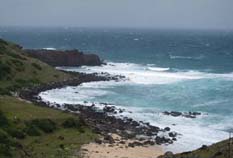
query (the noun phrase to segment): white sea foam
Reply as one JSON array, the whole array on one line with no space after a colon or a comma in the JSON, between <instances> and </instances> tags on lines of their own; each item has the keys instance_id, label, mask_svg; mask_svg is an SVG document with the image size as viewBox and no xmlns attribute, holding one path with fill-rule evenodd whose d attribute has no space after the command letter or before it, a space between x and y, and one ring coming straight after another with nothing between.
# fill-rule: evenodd
<instances>
[{"instance_id":1,"label":"white sea foam","mask_svg":"<svg viewBox=\"0 0 233 158\"><path fill-rule=\"evenodd\" d=\"M191 60L189 59L196 60L200 60L204 58L204 56L202 55L196 57L186 56L178 56L170 55L170 59L187 59Z\"/></svg>"},{"instance_id":2,"label":"white sea foam","mask_svg":"<svg viewBox=\"0 0 233 158\"><path fill-rule=\"evenodd\" d=\"M58 69L63 69L69 71L75 71L89 73L98 72L96 73L106 72L113 75L122 75L126 77L131 83L138 84L168 84L180 81L187 80L209 79L219 78L224 79L228 79L232 80L233 78L233 73L223 74L208 73L196 71L192 71L192 70L184 72L182 71L174 72L170 71L169 72L170 68L157 67L153 65L144 65L129 63L113 63L109 62L107 65L96 67L95 65L94 67L84 66L80 68L60 68Z\"/></svg>"},{"instance_id":3,"label":"white sea foam","mask_svg":"<svg viewBox=\"0 0 233 158\"><path fill-rule=\"evenodd\" d=\"M219 124L212 125L205 121L208 117L212 117L208 115L203 115L195 119L186 118L182 117L175 117L163 115L160 110L153 107L139 107L119 105L114 105L118 108L126 109L126 111L122 113L118 113L116 116L118 117L125 116L132 118L138 121L150 122L151 124L159 127L164 128L168 126L171 127L171 131L175 131L179 133L177 141L172 145L164 146L165 150L176 152L182 152L192 150L199 148L204 144L209 145L216 142L227 138L227 133L221 130L225 128L225 123L223 127ZM103 96L112 92L105 90L100 89L106 87L105 82L99 83L95 82L93 83L87 83L83 84L79 87L69 87L61 89L56 89L43 92L39 95L44 101L49 102L61 104L67 103L70 104L80 104L90 106L94 103L96 107L101 109L106 106L91 99L96 97ZM112 87L113 83L107 85ZM229 123L230 126L233 123ZM88 102L85 101L88 100Z\"/></svg>"},{"instance_id":4,"label":"white sea foam","mask_svg":"<svg viewBox=\"0 0 233 158\"><path fill-rule=\"evenodd\" d=\"M81 104L89 106L93 103L99 108L103 108L104 104L98 103L98 99L105 96L114 96L115 91L111 91L118 85L126 84L170 84L182 81L188 81L204 79L213 80L211 79L229 80L233 80L233 73L223 74L219 74L194 71L172 71L168 68L155 67L157 66L152 64L142 65L130 63L108 63L106 66L94 67L84 66L80 68L59 68L71 71L76 71L88 73L98 72L96 73L105 72L115 75L124 75L129 80L120 82L110 81L84 83L77 87L69 87L61 89L52 90L40 93L40 95L44 101L55 102L61 104L67 103L74 104ZM127 116L139 121L144 121L163 128L169 126L171 130L180 133L178 137L178 141L173 144L174 145L165 146L165 149L175 152L180 152L192 150L200 147L204 144L208 145L227 138L227 132L224 132L223 129L232 127L232 122L226 123L228 121L223 118L218 124L214 124L205 120L211 120L214 114L204 115L197 117L199 118L194 119L179 117L166 116L161 113L160 109L153 107L136 107L133 105L115 105L116 107L126 109L126 112L116 115L120 117L120 115ZM204 107L216 104L221 104L225 100L214 100L204 103L193 104L193 107Z\"/></svg>"},{"instance_id":5,"label":"white sea foam","mask_svg":"<svg viewBox=\"0 0 233 158\"><path fill-rule=\"evenodd\" d=\"M166 68L154 67L148 67L149 70L156 71L167 71L171 68Z\"/></svg>"},{"instance_id":6,"label":"white sea foam","mask_svg":"<svg viewBox=\"0 0 233 158\"><path fill-rule=\"evenodd\" d=\"M56 48L50 47L46 48L42 48L42 49L47 50L56 50Z\"/></svg>"}]
</instances>

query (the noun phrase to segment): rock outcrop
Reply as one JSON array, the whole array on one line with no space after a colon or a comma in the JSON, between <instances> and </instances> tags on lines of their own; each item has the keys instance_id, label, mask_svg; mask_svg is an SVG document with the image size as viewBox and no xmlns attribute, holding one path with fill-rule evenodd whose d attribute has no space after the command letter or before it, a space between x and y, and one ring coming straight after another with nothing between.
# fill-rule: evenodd
<instances>
[{"instance_id":1,"label":"rock outcrop","mask_svg":"<svg viewBox=\"0 0 233 158\"><path fill-rule=\"evenodd\" d=\"M80 66L84 65L93 66L98 66L102 64L101 60L100 59L97 55L93 54L84 54L84 53L77 50L68 50L64 51L60 50L48 50L40 49L36 50L31 49L33 50L25 50L29 56L36 58L52 66Z\"/></svg>"}]
</instances>

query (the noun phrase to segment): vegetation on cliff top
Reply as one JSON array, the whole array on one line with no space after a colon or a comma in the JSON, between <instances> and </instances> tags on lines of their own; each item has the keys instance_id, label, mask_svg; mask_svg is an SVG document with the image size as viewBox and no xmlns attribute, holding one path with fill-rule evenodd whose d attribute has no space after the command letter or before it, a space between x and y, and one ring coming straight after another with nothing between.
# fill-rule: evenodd
<instances>
[{"instance_id":1,"label":"vegetation on cliff top","mask_svg":"<svg viewBox=\"0 0 233 158\"><path fill-rule=\"evenodd\" d=\"M60 71L56 70L52 67L36 59L32 58L25 54L21 47L15 44L0 39L0 94L8 94L12 91L15 91L20 88L29 86L33 86L37 84L44 83L48 83L54 81L60 81L65 79L69 79L70 75Z\"/></svg>"},{"instance_id":2,"label":"vegetation on cliff top","mask_svg":"<svg viewBox=\"0 0 233 158\"><path fill-rule=\"evenodd\" d=\"M47 83L56 81L60 81L68 79L73 76L57 70L52 67L36 59L30 57L25 54L21 47L12 43L0 39L0 157L8 158L9 157L20 158L31 157L29 158L54 157L69 157L73 156L78 157L78 151L81 145L94 139L96 136L84 123L78 116L53 109L44 107L40 107L28 102L12 96L11 94L22 88L34 86L43 83Z\"/></svg>"}]
</instances>

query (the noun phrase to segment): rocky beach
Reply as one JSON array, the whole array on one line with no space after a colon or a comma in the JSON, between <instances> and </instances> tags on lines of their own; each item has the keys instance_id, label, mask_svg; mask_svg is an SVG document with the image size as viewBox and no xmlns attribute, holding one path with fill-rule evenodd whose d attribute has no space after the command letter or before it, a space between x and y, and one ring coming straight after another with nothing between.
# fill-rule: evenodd
<instances>
[{"instance_id":1,"label":"rocky beach","mask_svg":"<svg viewBox=\"0 0 233 158\"><path fill-rule=\"evenodd\" d=\"M78 76L78 78L74 78L66 81L58 82L51 83L46 85L42 85L29 89L25 89L19 92L19 97L26 100L34 103L40 106L47 106L53 108L59 109L68 112L75 113L80 116L85 123L92 128L95 132L100 134L101 138L95 140L94 144L100 147L96 150L106 150L106 154L109 154L109 149L120 148L115 151L122 150L127 153L128 149L135 151L140 151L145 154L147 150L151 150L160 149L157 151L161 154L162 149L158 145L167 144L165 145L171 144L176 141L176 137L177 133L170 130L169 126L163 129L155 126L150 125L150 123L141 121L139 122L127 117L115 117L114 114L121 113L125 110L123 109L119 109L106 103L101 103L105 106L102 110L95 106L94 104L90 106L81 105L77 105L67 104L61 105L48 102L45 102L37 95L41 92L48 90L57 88L61 88L65 86L77 86L81 84L86 82L99 81L108 81L112 80L117 81L125 77L122 76L114 76L93 74L71 73L75 76ZM85 146L83 150L88 150L89 147L92 148L93 144L90 144L90 146ZM150 157L157 152L150 152ZM168 136L161 136L164 132ZM116 134L118 137L111 136ZM142 150L145 149L145 152Z\"/></svg>"}]
</instances>

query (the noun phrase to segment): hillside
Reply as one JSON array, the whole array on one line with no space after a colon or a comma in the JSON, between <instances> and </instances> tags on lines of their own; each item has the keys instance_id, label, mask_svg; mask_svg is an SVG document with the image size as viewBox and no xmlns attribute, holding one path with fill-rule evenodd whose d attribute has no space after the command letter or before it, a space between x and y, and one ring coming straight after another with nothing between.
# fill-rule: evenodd
<instances>
[{"instance_id":1,"label":"hillside","mask_svg":"<svg viewBox=\"0 0 233 158\"><path fill-rule=\"evenodd\" d=\"M31 86L42 83L46 83L54 81L59 81L67 79L71 76L67 74L56 70L52 67L36 59L30 57L24 53L24 52L21 47L15 44L0 39L0 94L9 94L10 91L14 91L22 87L29 86Z\"/></svg>"},{"instance_id":2,"label":"hillside","mask_svg":"<svg viewBox=\"0 0 233 158\"><path fill-rule=\"evenodd\" d=\"M23 158L60 157L64 158L74 156L79 158L79 149L82 144L87 143L94 139L96 136L88 126L76 115L68 113L45 107L41 107L27 101L18 98L11 95L21 88L35 86L42 83L48 83L56 81L61 81L69 79L74 76L54 69L54 68L36 59L30 57L26 55L20 46L0 39L0 158Z\"/></svg>"},{"instance_id":3,"label":"hillside","mask_svg":"<svg viewBox=\"0 0 233 158\"><path fill-rule=\"evenodd\" d=\"M174 155L169 152L168 153L164 155L159 157L160 158L232 158L233 156L233 142L232 138L230 141L229 139L207 146L203 145L202 147L198 149L193 151L176 154ZM230 144L232 145L229 145Z\"/></svg>"}]
</instances>

